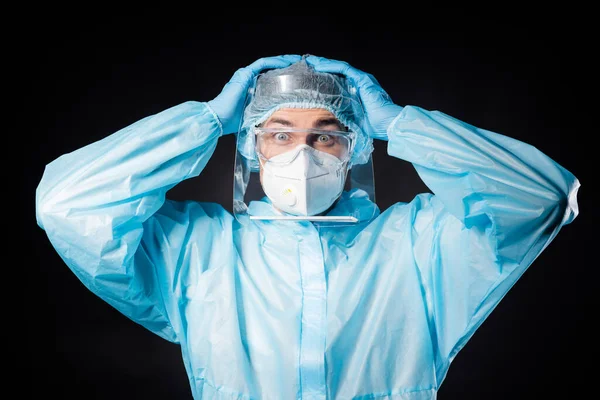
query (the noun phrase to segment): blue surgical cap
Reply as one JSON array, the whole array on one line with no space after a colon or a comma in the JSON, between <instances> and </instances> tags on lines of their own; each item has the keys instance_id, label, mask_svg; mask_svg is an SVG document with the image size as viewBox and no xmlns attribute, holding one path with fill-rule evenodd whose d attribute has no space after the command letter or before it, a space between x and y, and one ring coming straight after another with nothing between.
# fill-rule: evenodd
<instances>
[{"instance_id":1,"label":"blue surgical cap","mask_svg":"<svg viewBox=\"0 0 600 400\"><path fill-rule=\"evenodd\" d=\"M240 129L238 135L238 150L253 166L253 170L258 167L255 145L254 128L264 122L276 111L283 108L320 108L330 111L354 136L352 153L349 165L363 164L367 162L373 149L373 143L367 132L363 108L355 88L347 78L341 75L322 72L318 72L303 59L285 68L270 70L258 75L254 86L250 92L249 99L245 107Z\"/></svg>"}]
</instances>

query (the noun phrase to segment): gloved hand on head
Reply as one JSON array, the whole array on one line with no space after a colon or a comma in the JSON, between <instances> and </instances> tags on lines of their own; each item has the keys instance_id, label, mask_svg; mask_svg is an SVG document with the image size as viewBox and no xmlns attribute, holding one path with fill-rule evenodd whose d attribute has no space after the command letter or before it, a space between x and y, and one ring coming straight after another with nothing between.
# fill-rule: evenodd
<instances>
[{"instance_id":1,"label":"gloved hand on head","mask_svg":"<svg viewBox=\"0 0 600 400\"><path fill-rule=\"evenodd\" d=\"M243 113L244 102L246 97L247 92L255 77L261 72L268 69L283 68L288 66L300 60L301 55L284 55L280 56L260 58L248 66L237 70L230 80L224 87L219 95L207 103L218 117L223 129L223 135L231 134L237 132Z\"/></svg>"},{"instance_id":2,"label":"gloved hand on head","mask_svg":"<svg viewBox=\"0 0 600 400\"><path fill-rule=\"evenodd\" d=\"M311 55L306 58L307 63L315 68L316 71L341 74L349 78L357 88L360 97L364 107L367 120L371 128L370 136L375 139L387 140L387 129L395 117L402 111L403 107L395 104L387 93L380 85L373 75L364 72L351 66L346 62L329 59Z\"/></svg>"}]
</instances>

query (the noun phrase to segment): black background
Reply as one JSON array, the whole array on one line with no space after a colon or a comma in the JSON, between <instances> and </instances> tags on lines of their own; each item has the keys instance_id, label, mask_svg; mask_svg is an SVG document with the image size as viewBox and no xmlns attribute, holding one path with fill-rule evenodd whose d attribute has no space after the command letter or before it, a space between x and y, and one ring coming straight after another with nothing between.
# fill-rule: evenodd
<instances>
[{"instance_id":1,"label":"black background","mask_svg":"<svg viewBox=\"0 0 600 400\"><path fill-rule=\"evenodd\" d=\"M6 321L13 339L7 343L16 359L18 376L15 398L51 397L89 399L192 399L178 348L130 321L88 291L64 265L35 221L35 190L46 164L61 155L100 139L141 118L188 100L208 101L217 95L236 69L265 56L308 53L346 61L375 76L397 104L439 110L470 123L530 143L573 172L583 184L579 192L580 216L563 230L510 291L454 361L439 393L439 399L531 399L557 395L570 400L593 392L597 353L594 333L596 260L592 256L592 191L597 179L583 154L588 143L573 129L576 121L587 117L570 110L575 100L566 71L574 52L570 35L556 24L531 25L529 20L517 21L469 18L459 21L400 18L367 22L325 17L264 17L242 24L207 13L173 20L165 17L50 18L31 24L32 40L19 50L29 77L22 86L26 98L19 109L25 112L24 155L28 158L21 182L24 191L22 227L24 251L13 285L16 317ZM167 196L218 202L231 209L234 135L221 138L215 154L201 176L176 186ZM377 141L374 156L377 197L381 210L398 201L409 201L419 192L427 191L410 164L387 156L384 144Z\"/></svg>"}]
</instances>

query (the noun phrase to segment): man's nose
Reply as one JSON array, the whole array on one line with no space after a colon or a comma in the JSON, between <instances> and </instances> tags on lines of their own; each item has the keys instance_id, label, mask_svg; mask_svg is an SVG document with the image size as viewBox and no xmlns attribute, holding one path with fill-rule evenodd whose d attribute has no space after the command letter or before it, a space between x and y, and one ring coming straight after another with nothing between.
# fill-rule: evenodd
<instances>
[{"instance_id":1,"label":"man's nose","mask_svg":"<svg viewBox=\"0 0 600 400\"><path fill-rule=\"evenodd\" d=\"M304 135L299 139L298 144L302 145L305 144L312 147L313 141L310 135L306 134L308 135Z\"/></svg>"}]
</instances>

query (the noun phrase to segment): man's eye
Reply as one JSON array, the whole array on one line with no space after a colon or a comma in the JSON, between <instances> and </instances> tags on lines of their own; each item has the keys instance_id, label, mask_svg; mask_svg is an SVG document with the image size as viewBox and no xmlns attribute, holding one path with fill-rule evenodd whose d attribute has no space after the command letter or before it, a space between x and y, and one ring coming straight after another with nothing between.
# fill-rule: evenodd
<instances>
[{"instance_id":1,"label":"man's eye","mask_svg":"<svg viewBox=\"0 0 600 400\"><path fill-rule=\"evenodd\" d=\"M274 135L275 139L279 141L284 141L289 139L289 135L287 133L279 132Z\"/></svg>"},{"instance_id":2,"label":"man's eye","mask_svg":"<svg viewBox=\"0 0 600 400\"><path fill-rule=\"evenodd\" d=\"M319 137L317 139L318 142L321 143L328 143L332 138L328 135L319 135Z\"/></svg>"}]
</instances>

